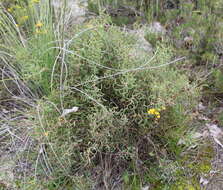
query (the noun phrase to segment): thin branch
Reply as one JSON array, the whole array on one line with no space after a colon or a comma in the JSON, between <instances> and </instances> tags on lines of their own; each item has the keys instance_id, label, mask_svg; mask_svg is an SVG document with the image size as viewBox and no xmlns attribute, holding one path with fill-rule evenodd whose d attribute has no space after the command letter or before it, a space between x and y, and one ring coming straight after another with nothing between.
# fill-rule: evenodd
<instances>
[{"instance_id":1,"label":"thin branch","mask_svg":"<svg viewBox=\"0 0 223 190\"><path fill-rule=\"evenodd\" d=\"M157 66L147 67L140 67L136 68L123 71L115 73L115 74L108 75L103 77L101 77L97 79L87 81L82 83L75 86L76 87L82 86L89 83L96 82L100 80L107 79L112 79L114 77L125 74L130 72L134 72L144 70L149 70L156 69L170 65L180 61L186 58L187 57L182 57L180 58L179 58L173 61ZM70 87L71 89L75 87Z\"/></svg>"}]
</instances>

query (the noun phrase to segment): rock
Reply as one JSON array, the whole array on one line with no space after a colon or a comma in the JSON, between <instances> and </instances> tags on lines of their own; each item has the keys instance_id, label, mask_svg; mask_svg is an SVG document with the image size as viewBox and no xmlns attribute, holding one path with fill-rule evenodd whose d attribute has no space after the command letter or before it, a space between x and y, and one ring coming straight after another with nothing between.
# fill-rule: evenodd
<instances>
[{"instance_id":1,"label":"rock","mask_svg":"<svg viewBox=\"0 0 223 190\"><path fill-rule=\"evenodd\" d=\"M206 105L205 107L201 101L198 105L197 109L200 111L205 111L206 107Z\"/></svg>"},{"instance_id":2,"label":"rock","mask_svg":"<svg viewBox=\"0 0 223 190\"><path fill-rule=\"evenodd\" d=\"M200 178L200 183L202 186L206 186L209 182L208 180L203 177Z\"/></svg>"},{"instance_id":3,"label":"rock","mask_svg":"<svg viewBox=\"0 0 223 190\"><path fill-rule=\"evenodd\" d=\"M87 10L88 0L67 0L67 9L65 15L65 21L72 25L76 24L80 24L84 22L85 21L87 17L86 16ZM55 9L55 11L59 17L59 14L61 10L62 12L62 7L64 3L64 1L58 0L52 0L52 4Z\"/></svg>"},{"instance_id":4,"label":"rock","mask_svg":"<svg viewBox=\"0 0 223 190\"><path fill-rule=\"evenodd\" d=\"M140 189L143 190L149 190L150 188L150 186L148 185L145 186Z\"/></svg>"},{"instance_id":5,"label":"rock","mask_svg":"<svg viewBox=\"0 0 223 190\"><path fill-rule=\"evenodd\" d=\"M215 124L206 124L207 128L208 127L210 134L213 138L216 143L223 148L223 139L222 141L223 137L223 132L221 128L220 128Z\"/></svg>"},{"instance_id":6,"label":"rock","mask_svg":"<svg viewBox=\"0 0 223 190\"><path fill-rule=\"evenodd\" d=\"M142 29L135 30L131 30L127 31L131 34L134 35L136 39L136 43L132 50L130 52L130 56L136 58L142 58L142 57L150 55L153 51L152 45L146 40L144 36L145 36L145 32L144 28L140 28Z\"/></svg>"},{"instance_id":7,"label":"rock","mask_svg":"<svg viewBox=\"0 0 223 190\"><path fill-rule=\"evenodd\" d=\"M161 24L162 23L156 22L154 22L152 23L147 26L146 27L147 32L151 33L160 34L166 34L167 31L166 30Z\"/></svg>"},{"instance_id":8,"label":"rock","mask_svg":"<svg viewBox=\"0 0 223 190\"><path fill-rule=\"evenodd\" d=\"M79 108L78 107L74 107L70 109L64 109L62 113L61 117L64 117L69 114L75 112L77 112Z\"/></svg>"}]
</instances>

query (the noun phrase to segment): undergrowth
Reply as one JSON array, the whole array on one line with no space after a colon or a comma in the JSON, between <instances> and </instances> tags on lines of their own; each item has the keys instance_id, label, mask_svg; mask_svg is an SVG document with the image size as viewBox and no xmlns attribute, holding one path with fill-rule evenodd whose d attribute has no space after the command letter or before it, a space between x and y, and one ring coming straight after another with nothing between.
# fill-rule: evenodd
<instances>
[{"instance_id":1,"label":"undergrowth","mask_svg":"<svg viewBox=\"0 0 223 190\"><path fill-rule=\"evenodd\" d=\"M110 23L108 18L102 18L94 20L81 27L92 29L81 35L70 44L70 48L66 49L68 74L64 87L63 106L67 108L75 106L79 107L78 111L65 117L60 117L60 113L52 106L46 106L44 102L39 104L45 113L39 118L42 124L42 136L51 144L47 151L49 155L57 154L60 158L49 156L49 161L56 172L62 171L61 175L67 176L66 170L73 178L78 172L92 180L92 173L97 167L96 178L96 187L107 186L107 189L111 189L114 181L123 176L135 176L140 186L144 180L142 176L146 174L155 163L162 173L160 159L177 159L182 149L178 147L177 143L181 137L188 129L191 120L190 115L198 97L198 92L194 84L190 84L187 77L178 72L174 64L166 65L173 57L167 47L159 47L153 59L149 56L139 60L128 54L134 46L133 37ZM58 105L60 97L55 91L47 101ZM146 112L150 109L156 109L160 116L160 118ZM83 29L75 28L77 34ZM61 166L66 167L65 172ZM103 27L109 24L109 28ZM166 151L164 155L161 150Z\"/></svg>"},{"instance_id":2,"label":"undergrowth","mask_svg":"<svg viewBox=\"0 0 223 190\"><path fill-rule=\"evenodd\" d=\"M61 17L56 17L49 1L22 1L14 6L5 5L0 8L0 36L1 40L0 51L3 63L2 67L9 66L13 69L15 75L7 78L2 77L1 91L5 85L12 89L11 84L6 85L5 81L9 80L15 83L18 78L27 88L22 97L32 99L27 111L22 113L25 117L25 121L29 123L28 136L33 139L34 143L30 150L22 155L29 159L33 169L29 171L16 181L17 188L24 189L112 189L119 187L126 189L139 189L145 185L150 184L152 189L197 189L199 185L199 174L209 172L212 151L211 147L202 146L202 142L196 142L191 136L196 129L193 125L194 119L193 112L200 97L200 88L196 80L190 80L188 73L181 70L187 61L189 57L177 57L175 43L156 43L156 36L148 35L148 39L154 40L154 52L139 58L132 53L135 47L136 36L129 33L112 23L112 18L102 13L97 17L77 26L70 27L69 31L65 31L65 21L55 19L62 18L66 7L62 7L60 11ZM193 43L191 51L197 55L199 44ZM15 93L23 86L17 85L15 92L9 95L9 97L19 96ZM181 35L177 27L172 35ZM194 143L196 146L192 153L188 153ZM68 114L63 114L72 107L74 111ZM199 160L192 161L198 156L199 151ZM186 46L184 51L189 51ZM184 143L178 144L183 139Z\"/></svg>"}]
</instances>

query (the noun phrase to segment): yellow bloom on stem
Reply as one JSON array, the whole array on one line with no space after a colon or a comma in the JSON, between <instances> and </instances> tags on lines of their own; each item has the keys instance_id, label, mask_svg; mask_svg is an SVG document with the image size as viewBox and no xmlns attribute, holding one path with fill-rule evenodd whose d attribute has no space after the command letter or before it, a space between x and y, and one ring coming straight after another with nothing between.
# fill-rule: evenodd
<instances>
[{"instance_id":1,"label":"yellow bloom on stem","mask_svg":"<svg viewBox=\"0 0 223 190\"><path fill-rule=\"evenodd\" d=\"M161 117L160 114L159 109L156 109L152 108L148 110L148 114L156 116L155 117L155 119L159 119Z\"/></svg>"},{"instance_id":2,"label":"yellow bloom on stem","mask_svg":"<svg viewBox=\"0 0 223 190\"><path fill-rule=\"evenodd\" d=\"M26 21L29 17L27 15L22 17L21 18L22 21Z\"/></svg>"},{"instance_id":3,"label":"yellow bloom on stem","mask_svg":"<svg viewBox=\"0 0 223 190\"><path fill-rule=\"evenodd\" d=\"M49 133L47 130L45 133L44 131L44 136L48 137Z\"/></svg>"},{"instance_id":4,"label":"yellow bloom on stem","mask_svg":"<svg viewBox=\"0 0 223 190\"><path fill-rule=\"evenodd\" d=\"M42 27L43 25L43 23L39 22L37 22L35 26L38 28Z\"/></svg>"},{"instance_id":5,"label":"yellow bloom on stem","mask_svg":"<svg viewBox=\"0 0 223 190\"><path fill-rule=\"evenodd\" d=\"M160 115L160 114L157 110L156 112L155 110L154 115Z\"/></svg>"},{"instance_id":6,"label":"yellow bloom on stem","mask_svg":"<svg viewBox=\"0 0 223 190\"><path fill-rule=\"evenodd\" d=\"M8 8L7 11L11 13L13 10L12 8Z\"/></svg>"},{"instance_id":7,"label":"yellow bloom on stem","mask_svg":"<svg viewBox=\"0 0 223 190\"><path fill-rule=\"evenodd\" d=\"M153 114L151 115L155 114L156 110L156 109L153 108L148 110L148 114Z\"/></svg>"}]
</instances>

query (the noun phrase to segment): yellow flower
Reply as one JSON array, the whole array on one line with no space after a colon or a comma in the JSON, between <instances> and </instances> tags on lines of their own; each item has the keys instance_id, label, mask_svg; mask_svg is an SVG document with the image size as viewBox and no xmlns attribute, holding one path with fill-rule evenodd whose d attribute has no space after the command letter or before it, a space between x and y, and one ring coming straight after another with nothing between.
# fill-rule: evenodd
<instances>
[{"instance_id":1,"label":"yellow flower","mask_svg":"<svg viewBox=\"0 0 223 190\"><path fill-rule=\"evenodd\" d=\"M17 28L18 26L19 28L19 24L15 24Z\"/></svg>"},{"instance_id":2,"label":"yellow flower","mask_svg":"<svg viewBox=\"0 0 223 190\"><path fill-rule=\"evenodd\" d=\"M154 115L156 120L158 120L161 116L160 115L160 111L159 113L160 109L156 109L152 108L148 110L148 114L153 115Z\"/></svg>"},{"instance_id":3,"label":"yellow flower","mask_svg":"<svg viewBox=\"0 0 223 190\"><path fill-rule=\"evenodd\" d=\"M7 11L11 13L13 10L12 8L8 8Z\"/></svg>"},{"instance_id":4,"label":"yellow flower","mask_svg":"<svg viewBox=\"0 0 223 190\"><path fill-rule=\"evenodd\" d=\"M38 28L42 27L43 25L43 23L39 22L37 22L35 26Z\"/></svg>"},{"instance_id":5,"label":"yellow flower","mask_svg":"<svg viewBox=\"0 0 223 190\"><path fill-rule=\"evenodd\" d=\"M155 115L159 115L161 114L157 111L155 111L154 113Z\"/></svg>"},{"instance_id":6,"label":"yellow flower","mask_svg":"<svg viewBox=\"0 0 223 190\"><path fill-rule=\"evenodd\" d=\"M153 108L148 110L148 114L155 115L160 115L159 110L160 109L155 109Z\"/></svg>"},{"instance_id":7,"label":"yellow flower","mask_svg":"<svg viewBox=\"0 0 223 190\"><path fill-rule=\"evenodd\" d=\"M48 137L49 133L47 130L45 133L44 131L44 136Z\"/></svg>"},{"instance_id":8,"label":"yellow flower","mask_svg":"<svg viewBox=\"0 0 223 190\"><path fill-rule=\"evenodd\" d=\"M22 21L26 21L29 17L27 15L22 17L21 18Z\"/></svg>"},{"instance_id":9,"label":"yellow flower","mask_svg":"<svg viewBox=\"0 0 223 190\"><path fill-rule=\"evenodd\" d=\"M166 110L166 107L164 106L162 106L162 110Z\"/></svg>"},{"instance_id":10,"label":"yellow flower","mask_svg":"<svg viewBox=\"0 0 223 190\"><path fill-rule=\"evenodd\" d=\"M153 108L148 110L148 114L152 114L153 115L156 111L157 110Z\"/></svg>"}]
</instances>

